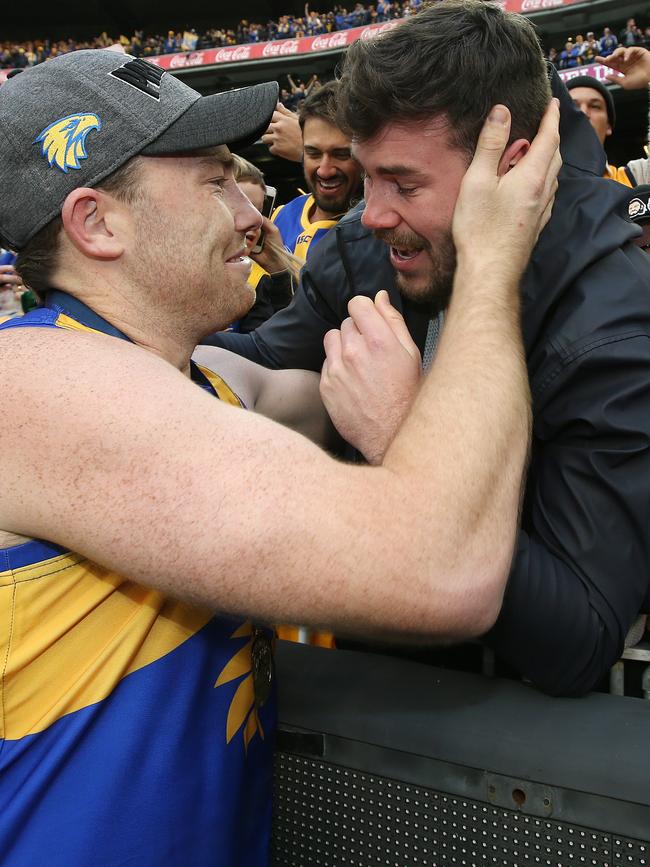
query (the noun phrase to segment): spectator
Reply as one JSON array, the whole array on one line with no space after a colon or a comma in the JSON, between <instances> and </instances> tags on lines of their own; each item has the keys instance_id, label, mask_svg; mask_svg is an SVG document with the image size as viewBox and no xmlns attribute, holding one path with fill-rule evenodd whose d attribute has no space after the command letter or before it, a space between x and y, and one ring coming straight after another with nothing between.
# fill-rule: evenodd
<instances>
[{"instance_id":1,"label":"spectator","mask_svg":"<svg viewBox=\"0 0 650 867\"><path fill-rule=\"evenodd\" d=\"M609 27L605 27L603 31L603 35L600 40L600 56L606 57L612 54L618 45L618 41L615 35L611 31Z\"/></svg>"},{"instance_id":2,"label":"spectator","mask_svg":"<svg viewBox=\"0 0 650 867\"><path fill-rule=\"evenodd\" d=\"M576 45L570 40L566 42L565 47L558 57L558 69L570 69L579 66L581 62L579 55L579 51Z\"/></svg>"},{"instance_id":3,"label":"spectator","mask_svg":"<svg viewBox=\"0 0 650 867\"><path fill-rule=\"evenodd\" d=\"M604 149L606 140L613 132L616 124L616 114L613 98L607 86L594 77L585 75L580 75L569 80L566 86L574 103L587 117L598 138ZM633 177L627 167L617 167L607 163L605 176L627 186L634 186L635 182Z\"/></svg>"},{"instance_id":4,"label":"spectator","mask_svg":"<svg viewBox=\"0 0 650 867\"><path fill-rule=\"evenodd\" d=\"M349 208L354 196L358 194L360 185L360 168L352 157L350 139L338 128L336 119L338 84L334 81L323 86L308 97L303 103L299 118L303 141L303 162L305 181L310 193L296 198L287 204L278 208L273 218L288 249L301 260L306 260L312 248Z\"/></svg>"},{"instance_id":5,"label":"spectator","mask_svg":"<svg viewBox=\"0 0 650 867\"><path fill-rule=\"evenodd\" d=\"M287 306L293 295L293 281L298 279L301 263L285 250L278 230L270 220L265 220L263 226L250 231L245 237L249 255L254 259L254 264L247 282L255 292L255 301L249 312L237 322L231 330L248 333L256 328L278 311ZM240 156L233 155L233 175L240 188L261 214L266 190L263 173L254 165ZM252 252L258 243L262 230L265 234L262 251L257 253Z\"/></svg>"},{"instance_id":6,"label":"spectator","mask_svg":"<svg viewBox=\"0 0 650 867\"><path fill-rule=\"evenodd\" d=\"M643 44L643 36L633 17L627 20L625 28L619 33L619 44L625 47L631 47Z\"/></svg>"},{"instance_id":7,"label":"spectator","mask_svg":"<svg viewBox=\"0 0 650 867\"><path fill-rule=\"evenodd\" d=\"M594 32L589 32L584 46L582 57L584 64L590 64L594 63L597 56L600 55L600 44L595 38Z\"/></svg>"},{"instance_id":8,"label":"spectator","mask_svg":"<svg viewBox=\"0 0 650 867\"><path fill-rule=\"evenodd\" d=\"M598 60L612 69L617 75L611 74L607 76L608 80L627 90L646 89L650 83L650 51L642 46L637 46L630 48L619 47L613 54L606 58L599 57ZM650 185L650 160L646 157L630 160L624 169L619 169L618 172L625 172L633 184ZM650 126L647 134L650 141Z\"/></svg>"}]
</instances>

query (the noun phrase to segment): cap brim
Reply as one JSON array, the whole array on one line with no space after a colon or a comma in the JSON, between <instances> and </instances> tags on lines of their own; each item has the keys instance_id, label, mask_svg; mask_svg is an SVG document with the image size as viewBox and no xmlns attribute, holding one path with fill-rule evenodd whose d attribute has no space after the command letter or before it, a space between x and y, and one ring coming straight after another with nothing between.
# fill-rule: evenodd
<instances>
[{"instance_id":1,"label":"cap brim","mask_svg":"<svg viewBox=\"0 0 650 867\"><path fill-rule=\"evenodd\" d=\"M187 152L219 145L226 145L234 149L246 146L256 141L268 126L277 103L279 88L277 82L269 82L203 97L195 102L157 138L140 152L152 156Z\"/></svg>"}]
</instances>

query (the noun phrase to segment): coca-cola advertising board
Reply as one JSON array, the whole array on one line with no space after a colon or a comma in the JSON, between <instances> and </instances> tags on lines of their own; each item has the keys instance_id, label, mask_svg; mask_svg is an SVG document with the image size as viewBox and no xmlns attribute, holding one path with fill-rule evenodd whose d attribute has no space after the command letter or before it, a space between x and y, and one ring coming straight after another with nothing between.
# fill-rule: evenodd
<instances>
[{"instance_id":1,"label":"coca-cola advertising board","mask_svg":"<svg viewBox=\"0 0 650 867\"><path fill-rule=\"evenodd\" d=\"M194 67L246 61L252 61L295 56L343 49L358 39L371 38L401 22L398 20L315 36L230 46L178 54L166 55L146 59L165 69L174 70L185 69Z\"/></svg>"}]
</instances>

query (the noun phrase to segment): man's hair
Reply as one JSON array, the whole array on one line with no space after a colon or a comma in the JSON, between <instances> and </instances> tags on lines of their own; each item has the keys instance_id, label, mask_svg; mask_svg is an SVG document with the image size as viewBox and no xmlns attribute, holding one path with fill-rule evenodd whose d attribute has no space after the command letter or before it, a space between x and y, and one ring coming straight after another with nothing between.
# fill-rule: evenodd
<instances>
[{"instance_id":1,"label":"man's hair","mask_svg":"<svg viewBox=\"0 0 650 867\"><path fill-rule=\"evenodd\" d=\"M50 281L57 266L60 247L60 236L63 226L62 218L58 216L45 225L18 253L15 267L21 278L24 285L29 288L41 299L52 286ZM134 203L142 193L139 176L139 157L134 157L96 185L102 190L127 203Z\"/></svg>"},{"instance_id":2,"label":"man's hair","mask_svg":"<svg viewBox=\"0 0 650 867\"><path fill-rule=\"evenodd\" d=\"M334 126L338 126L337 105L340 85L338 81L333 80L311 91L309 95L302 101L299 112L299 120L300 128L304 131L305 122L310 118L317 118L325 121Z\"/></svg>"},{"instance_id":3,"label":"man's hair","mask_svg":"<svg viewBox=\"0 0 650 867\"><path fill-rule=\"evenodd\" d=\"M266 191L266 186L263 172L256 166L244 158L236 154L232 154L232 164L233 176L236 182L249 182L257 185Z\"/></svg>"},{"instance_id":4,"label":"man's hair","mask_svg":"<svg viewBox=\"0 0 650 867\"><path fill-rule=\"evenodd\" d=\"M372 139L387 122L416 122L441 117L447 120L452 144L470 154L474 151L480 130L492 106L498 103L506 105L512 114L511 142L519 138L533 139L551 97L546 64L533 25L523 16L502 11L496 4L477 0L442 0L375 39L359 40L350 47L345 57L338 95L339 127L360 140Z\"/></svg>"}]
</instances>

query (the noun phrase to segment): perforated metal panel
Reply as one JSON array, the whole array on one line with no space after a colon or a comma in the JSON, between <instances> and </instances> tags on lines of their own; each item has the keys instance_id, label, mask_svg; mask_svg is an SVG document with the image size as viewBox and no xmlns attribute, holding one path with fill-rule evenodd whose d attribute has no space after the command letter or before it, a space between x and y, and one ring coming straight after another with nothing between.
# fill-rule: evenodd
<instances>
[{"instance_id":1,"label":"perforated metal panel","mask_svg":"<svg viewBox=\"0 0 650 867\"><path fill-rule=\"evenodd\" d=\"M636 865L643 865L641 866L650 865L650 844L635 840L624 838L614 835L613 840L614 865Z\"/></svg>"},{"instance_id":2,"label":"perforated metal panel","mask_svg":"<svg viewBox=\"0 0 650 867\"><path fill-rule=\"evenodd\" d=\"M503 865L538 865L545 867L636 865L650 864L647 844L571 824L526 815L478 801L459 797L285 752L276 753L273 849L273 867L370 867L375 864L396 867L423 867Z\"/></svg>"}]
</instances>

